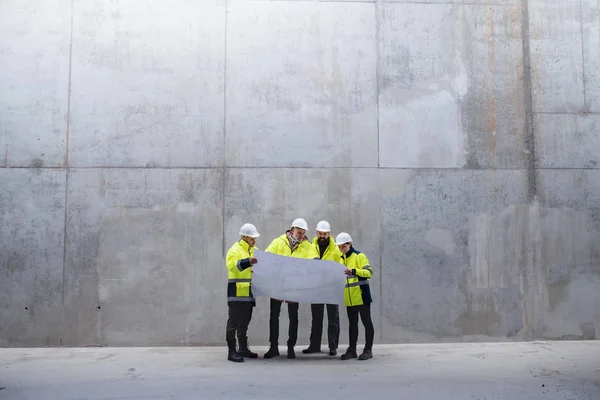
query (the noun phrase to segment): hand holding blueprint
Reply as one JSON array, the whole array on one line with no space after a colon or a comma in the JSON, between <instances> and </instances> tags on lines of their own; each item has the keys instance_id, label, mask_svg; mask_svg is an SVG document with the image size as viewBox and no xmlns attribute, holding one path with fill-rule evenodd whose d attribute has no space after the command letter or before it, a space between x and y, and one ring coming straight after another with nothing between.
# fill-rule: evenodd
<instances>
[{"instance_id":1,"label":"hand holding blueprint","mask_svg":"<svg viewBox=\"0 0 600 400\"><path fill-rule=\"evenodd\" d=\"M304 259L282 256L257 250L253 253L258 263L253 265L252 284L252 292L255 297L265 296L281 300L285 300L303 303L320 303L344 305L344 291L346 283L345 266L333 261Z\"/></svg>"}]
</instances>

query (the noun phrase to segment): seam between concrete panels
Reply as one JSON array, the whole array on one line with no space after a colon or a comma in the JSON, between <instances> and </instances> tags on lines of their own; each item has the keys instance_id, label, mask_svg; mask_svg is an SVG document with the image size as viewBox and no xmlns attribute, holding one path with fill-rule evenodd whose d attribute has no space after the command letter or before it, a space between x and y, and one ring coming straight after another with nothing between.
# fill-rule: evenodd
<instances>
[{"instance_id":1,"label":"seam between concrete panels","mask_svg":"<svg viewBox=\"0 0 600 400\"><path fill-rule=\"evenodd\" d=\"M376 68L375 75L376 73L375 86L376 105L377 119L377 166L380 167L380 91L379 93L380 87L380 29L380 2L381 1L377 0L375 4L375 41L376 63Z\"/></svg>"},{"instance_id":2,"label":"seam between concrete panels","mask_svg":"<svg viewBox=\"0 0 600 400\"><path fill-rule=\"evenodd\" d=\"M528 174L527 191L527 198L529 202L533 202L537 197L537 187L535 165L535 135L533 123L533 105L531 83L531 72L530 35L529 12L529 0L522 0L521 5L522 39L522 46L524 86L524 137L526 153L525 154Z\"/></svg>"},{"instance_id":3,"label":"seam between concrete panels","mask_svg":"<svg viewBox=\"0 0 600 400\"><path fill-rule=\"evenodd\" d=\"M225 214L226 179L226 159L227 153L226 149L227 143L227 139L226 135L227 131L227 65L228 62L227 57L228 27L228 19L227 17L229 9L229 0L224 0L224 39L223 62L223 120L222 124L223 128L222 155L222 164L221 168L222 172L222 179L221 183L222 187L221 197L222 237L222 256L225 256L226 243L225 242L226 238L225 231L226 227Z\"/></svg>"},{"instance_id":4,"label":"seam between concrete panels","mask_svg":"<svg viewBox=\"0 0 600 400\"><path fill-rule=\"evenodd\" d=\"M380 14L382 11L381 7L382 3L381 0L377 0L375 4L375 31L376 71L376 99L377 121L377 167L380 168L380 113L380 70L381 62L380 58L381 54L380 47ZM382 211L381 198L379 204L379 219L380 223L379 232L379 279L380 283L379 288L379 302L380 306L379 315L379 339L382 343L384 338L383 331L383 281L382 277L383 273L383 267L382 263L383 259L383 239L383 224L381 223ZM378 191L381 193L381 186Z\"/></svg>"},{"instance_id":5,"label":"seam between concrete panels","mask_svg":"<svg viewBox=\"0 0 600 400\"><path fill-rule=\"evenodd\" d=\"M310 167L293 167L271 166L254 166L250 167L238 166L229 166L223 167L219 166L209 167L154 167L150 168L141 166L137 167L101 166L92 166L82 167L72 166L68 168L69 172L73 170L102 169L127 170L218 170L225 169L238 170L242 169L249 170L279 169L302 170L383 170L434 171L454 172L467 171L528 171L527 167L521 168L482 168L476 169L454 168L442 167L438 168L424 167L329 167L322 167L318 166ZM29 166L12 166L10 167L2 167L2 169L20 169L43 170L68 170L64 167L55 167L51 166L38 168ZM600 169L600 167L562 167L557 169L572 169L593 170ZM536 170L551 169L556 169L554 168L536 167Z\"/></svg>"},{"instance_id":6,"label":"seam between concrete panels","mask_svg":"<svg viewBox=\"0 0 600 400\"><path fill-rule=\"evenodd\" d=\"M70 116L71 98L72 76L72 63L74 19L74 0L71 1L70 13L71 11L70 25L69 63L68 78L68 84L66 130L65 157L64 161L65 167L64 219L63 222L63 259L62 282L62 289L61 300L63 307L65 303L65 296L67 251L67 246L68 234L67 230L68 218L68 208L69 174L70 176L69 161L70 133Z\"/></svg>"},{"instance_id":7,"label":"seam between concrete panels","mask_svg":"<svg viewBox=\"0 0 600 400\"><path fill-rule=\"evenodd\" d=\"M582 67L582 78L583 94L583 98L584 110L588 109L587 103L586 82L586 76L585 57L583 23L584 16L583 13L583 9L582 0L579 0L580 22L581 45Z\"/></svg>"}]
</instances>

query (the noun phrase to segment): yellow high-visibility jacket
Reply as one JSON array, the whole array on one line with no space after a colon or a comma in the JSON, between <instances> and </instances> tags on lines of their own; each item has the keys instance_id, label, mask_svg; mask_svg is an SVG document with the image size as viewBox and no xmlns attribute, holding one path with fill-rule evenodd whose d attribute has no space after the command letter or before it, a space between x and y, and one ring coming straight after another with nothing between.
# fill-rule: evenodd
<instances>
[{"instance_id":1,"label":"yellow high-visibility jacket","mask_svg":"<svg viewBox=\"0 0 600 400\"><path fill-rule=\"evenodd\" d=\"M249 258L254 258L254 251L256 247L250 247L245 241L240 239L239 241L233 244L226 254L226 267L228 271L228 288L227 286L228 306L240 302L250 302L255 306L255 300L252 294L251 287L251 283L252 273L250 268L251 266Z\"/></svg>"},{"instance_id":2,"label":"yellow high-visibility jacket","mask_svg":"<svg viewBox=\"0 0 600 400\"><path fill-rule=\"evenodd\" d=\"M320 259L319 254L308 240L301 241L293 252L291 250L290 243L286 233L274 239L271 243L265 250L265 252L269 252L274 254L298 258L315 259Z\"/></svg>"},{"instance_id":3,"label":"yellow high-visibility jacket","mask_svg":"<svg viewBox=\"0 0 600 400\"><path fill-rule=\"evenodd\" d=\"M342 253L332 237L329 238L329 243L322 257L320 255L320 250L318 242L318 237L315 237L312 242L313 246L314 246L315 250L322 260L328 260L338 262L341 260Z\"/></svg>"},{"instance_id":4,"label":"yellow high-visibility jacket","mask_svg":"<svg viewBox=\"0 0 600 400\"><path fill-rule=\"evenodd\" d=\"M342 254L340 262L352 271L352 275L347 275L346 287L344 292L345 304L347 306L365 305L373 302L369 284L369 280L373 274L373 270L366 255L358 251L351 247L347 254Z\"/></svg>"}]
</instances>

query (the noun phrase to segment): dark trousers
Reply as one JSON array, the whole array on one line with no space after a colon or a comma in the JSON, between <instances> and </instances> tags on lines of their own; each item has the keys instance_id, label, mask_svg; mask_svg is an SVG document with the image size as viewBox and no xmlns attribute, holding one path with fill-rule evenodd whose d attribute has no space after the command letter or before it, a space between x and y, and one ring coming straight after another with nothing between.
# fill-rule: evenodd
<instances>
[{"instance_id":1,"label":"dark trousers","mask_svg":"<svg viewBox=\"0 0 600 400\"><path fill-rule=\"evenodd\" d=\"M270 318L269 322L270 326L270 330L269 341L272 346L277 346L279 339L279 318L281 310L282 301L270 298ZM288 339L287 343L288 347L292 347L296 345L298 333L298 316L299 304L288 302L289 327L288 332Z\"/></svg>"},{"instance_id":2,"label":"dark trousers","mask_svg":"<svg viewBox=\"0 0 600 400\"><path fill-rule=\"evenodd\" d=\"M310 348L320 348L322 336L324 313L325 304L311 304L311 310L312 318L310 340ZM329 349L337 349L338 345L340 332L339 313L339 306L336 304L327 304L328 330L328 339Z\"/></svg>"},{"instance_id":3,"label":"dark trousers","mask_svg":"<svg viewBox=\"0 0 600 400\"><path fill-rule=\"evenodd\" d=\"M228 343L231 342L235 343L236 333L241 345L247 344L247 334L248 326L251 320L253 307L251 303L247 302L240 302L238 303L233 303L229 307L228 319L226 327L226 339Z\"/></svg>"},{"instance_id":4,"label":"dark trousers","mask_svg":"<svg viewBox=\"0 0 600 400\"><path fill-rule=\"evenodd\" d=\"M365 349L372 350L372 348L374 337L374 328L371 317L370 307L370 303L366 305L353 306L347 307L347 313L349 321L349 348L356 350L359 330L358 326L359 316L365 329L365 334L366 338Z\"/></svg>"}]
</instances>

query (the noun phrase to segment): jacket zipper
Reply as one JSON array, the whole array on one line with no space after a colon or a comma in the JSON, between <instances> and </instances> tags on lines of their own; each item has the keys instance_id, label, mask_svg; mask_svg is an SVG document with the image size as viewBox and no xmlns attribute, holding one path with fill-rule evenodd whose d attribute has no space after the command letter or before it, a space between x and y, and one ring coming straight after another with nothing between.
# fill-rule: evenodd
<instances>
[{"instance_id":1,"label":"jacket zipper","mask_svg":"<svg viewBox=\"0 0 600 400\"><path fill-rule=\"evenodd\" d=\"M348 296L350 301L350 306L353 306L351 294L351 290L350 286L347 287L348 292ZM344 264L346 267L347 269L347 258L344 254ZM349 285L349 278L347 276L347 285Z\"/></svg>"}]
</instances>

